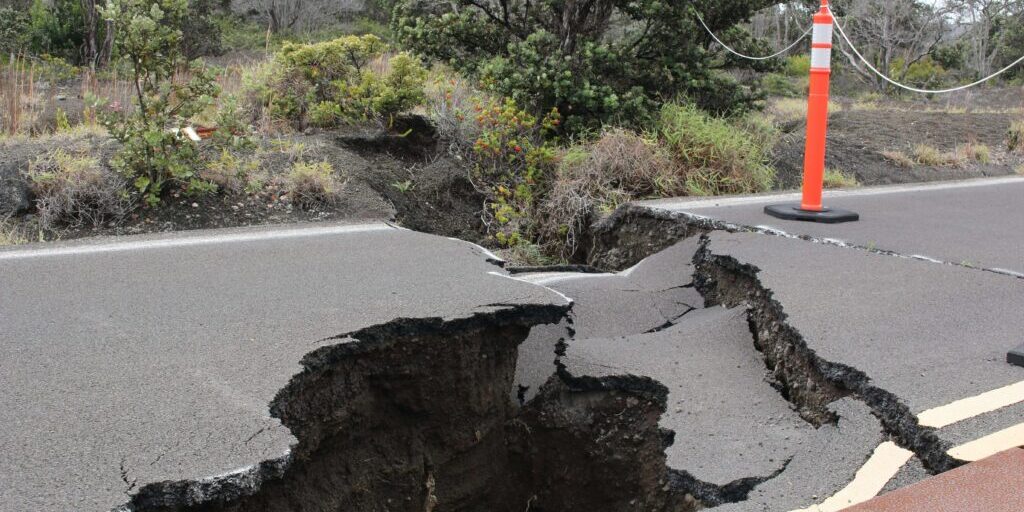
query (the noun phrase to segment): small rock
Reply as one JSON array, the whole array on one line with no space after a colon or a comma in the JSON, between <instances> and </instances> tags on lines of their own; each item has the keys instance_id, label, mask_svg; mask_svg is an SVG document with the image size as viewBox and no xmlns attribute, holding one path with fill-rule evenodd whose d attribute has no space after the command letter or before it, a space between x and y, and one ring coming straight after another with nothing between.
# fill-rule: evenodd
<instances>
[{"instance_id":1,"label":"small rock","mask_svg":"<svg viewBox=\"0 0 1024 512\"><path fill-rule=\"evenodd\" d=\"M198 203L194 202L190 205L194 208L198 208L199 207Z\"/></svg>"}]
</instances>

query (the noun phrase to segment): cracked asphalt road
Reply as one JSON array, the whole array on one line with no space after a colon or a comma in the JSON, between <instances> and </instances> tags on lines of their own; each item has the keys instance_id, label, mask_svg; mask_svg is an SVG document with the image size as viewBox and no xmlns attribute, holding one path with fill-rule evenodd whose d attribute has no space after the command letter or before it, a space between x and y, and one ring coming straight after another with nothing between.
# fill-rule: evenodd
<instances>
[{"instance_id":1,"label":"cracked asphalt road","mask_svg":"<svg viewBox=\"0 0 1024 512\"><path fill-rule=\"evenodd\" d=\"M4 328L0 343L0 476L0 511L106 511L125 503L128 493L152 482L213 477L284 455L296 440L268 411L268 404L300 369L299 360L326 338L401 317L459 318L512 305L565 304L565 299L552 291L502 276L486 251L467 243L376 224L201 232L0 250L0 316Z\"/></svg>"},{"instance_id":2,"label":"cracked asphalt road","mask_svg":"<svg viewBox=\"0 0 1024 512\"><path fill-rule=\"evenodd\" d=\"M939 264L775 236L752 233L712 233L708 249L711 254L725 256L757 268L757 279L783 307L787 323L801 334L808 347L821 359L864 373L872 386L893 394L915 414L959 400L1024 380L1024 369L1005 363L1006 351L1024 339L1024 280L969 268ZM1013 416L1013 408L1000 411Z\"/></svg>"},{"instance_id":3,"label":"cracked asphalt road","mask_svg":"<svg viewBox=\"0 0 1024 512\"><path fill-rule=\"evenodd\" d=\"M678 324L659 332L616 338L577 338L569 343L563 363L571 375L597 377L627 375L650 377L668 387L668 408L659 425L676 433L675 441L667 451L669 468L687 473L700 481L722 487L739 480L767 478L781 471L816 429L792 410L789 403L766 381L764 361L754 348L744 309L715 307L695 311L682 318Z\"/></svg>"},{"instance_id":4,"label":"cracked asphalt road","mask_svg":"<svg viewBox=\"0 0 1024 512\"><path fill-rule=\"evenodd\" d=\"M660 200L636 203L640 206L675 212L685 212L739 225L771 227L792 234L840 240L856 245L908 255L919 255L946 262L984 268L1006 270L1024 275L1024 180L1024 176L937 184L885 187L826 192L824 205L856 211L862 216L859 222L830 225L784 220L764 215L764 205L799 201L799 194L758 197Z\"/></svg>"}]
</instances>

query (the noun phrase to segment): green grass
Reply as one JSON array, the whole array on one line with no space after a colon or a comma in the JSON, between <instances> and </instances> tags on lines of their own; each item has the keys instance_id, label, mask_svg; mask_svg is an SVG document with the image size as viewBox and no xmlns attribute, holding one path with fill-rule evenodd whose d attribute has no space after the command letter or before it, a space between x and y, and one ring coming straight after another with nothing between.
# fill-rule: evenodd
<instances>
[{"instance_id":1,"label":"green grass","mask_svg":"<svg viewBox=\"0 0 1024 512\"><path fill-rule=\"evenodd\" d=\"M838 169L829 168L825 170L823 182L824 188L834 189L839 188L852 188L860 186L860 184L854 175L846 173Z\"/></svg>"},{"instance_id":2,"label":"green grass","mask_svg":"<svg viewBox=\"0 0 1024 512\"><path fill-rule=\"evenodd\" d=\"M755 137L724 119L711 116L692 105L669 104L662 109L658 127L660 138L674 158L687 170L686 187L690 195L711 195L753 193L770 189L774 181L775 171L767 165L769 148Z\"/></svg>"}]
</instances>

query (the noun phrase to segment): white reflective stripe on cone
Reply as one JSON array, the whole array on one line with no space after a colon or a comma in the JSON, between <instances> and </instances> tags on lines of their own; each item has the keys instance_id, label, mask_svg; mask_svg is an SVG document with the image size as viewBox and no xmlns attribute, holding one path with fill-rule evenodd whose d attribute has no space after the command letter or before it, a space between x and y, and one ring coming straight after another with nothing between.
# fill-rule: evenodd
<instances>
[{"instance_id":1,"label":"white reflective stripe on cone","mask_svg":"<svg viewBox=\"0 0 1024 512\"><path fill-rule=\"evenodd\" d=\"M831 43L833 38L833 28L831 24L819 24L815 23L813 27L812 43Z\"/></svg>"},{"instance_id":2,"label":"white reflective stripe on cone","mask_svg":"<svg viewBox=\"0 0 1024 512\"><path fill-rule=\"evenodd\" d=\"M831 48L813 48L811 58L811 68L824 69L830 69L831 53Z\"/></svg>"}]
</instances>

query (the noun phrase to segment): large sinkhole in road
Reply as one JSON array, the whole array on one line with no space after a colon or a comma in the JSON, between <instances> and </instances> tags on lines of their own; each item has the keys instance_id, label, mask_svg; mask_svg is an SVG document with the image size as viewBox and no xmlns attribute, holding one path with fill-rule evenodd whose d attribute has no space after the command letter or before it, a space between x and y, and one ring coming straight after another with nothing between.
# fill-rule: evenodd
<instances>
[{"instance_id":1,"label":"large sinkhole in road","mask_svg":"<svg viewBox=\"0 0 1024 512\"><path fill-rule=\"evenodd\" d=\"M664 408L664 389L655 382L639 378L568 384L554 375L529 403L518 405L512 398L517 349L535 324L557 322L567 311L557 306L521 306L459 320L399 320L353 333L306 356L303 370L273 401L270 412L292 431L300 442L286 460L267 461L247 473L204 480L150 485L136 491L128 508L137 511L337 511L429 511L692 510L694 500L669 488L664 460L664 436L656 424Z\"/></svg>"},{"instance_id":2,"label":"large sinkhole in road","mask_svg":"<svg viewBox=\"0 0 1024 512\"><path fill-rule=\"evenodd\" d=\"M784 332L782 318L739 307L720 314L705 307L758 301L755 284L736 279L708 255L701 238L688 228L661 238L659 226L620 234L594 260L618 269L658 252L630 271L608 275L614 286L581 287L569 296L620 294L619 304L583 311L581 306L494 304L491 310L460 319L400 319L325 340L302 360L303 369L272 401L270 411L299 441L288 455L233 474L204 479L150 484L135 490L125 509L131 511L615 511L630 510L683 512L732 503L759 507L777 495L794 495L793 489L772 492L773 481L811 480L822 452L847 442L850 467L837 472L832 487L841 486L880 441L881 428L865 407L847 407L846 432L839 434L839 416L830 405L851 394L827 381L813 368L811 357L785 336L763 336L761 331ZM642 361L662 355L712 361L717 357L695 355L701 344L718 346L734 341L731 354L747 354L744 364L722 357L734 382L723 383L681 364L684 374L630 371L603 365L591 372L572 345L588 337L591 356L603 345L594 338L594 319L604 317L601 333L648 350ZM743 445L766 460L722 470L740 455L698 437L727 431L706 421L737 424L721 409L761 408L740 431L769 437L743 439ZM707 402L681 406L679 400L717 393L744 396L723 407ZM731 338L710 334L726 324L733 326ZM663 238L689 240L665 251ZM524 387L523 365L537 370ZM677 273L677 282L664 283L665 268ZM610 362L618 359L619 345L610 342ZM616 314L637 324L616 326ZM610 327L623 328L617 335L608 334ZM692 345L672 345L681 338ZM683 417L692 412L700 422ZM701 321L712 327L700 332Z\"/></svg>"}]
</instances>

